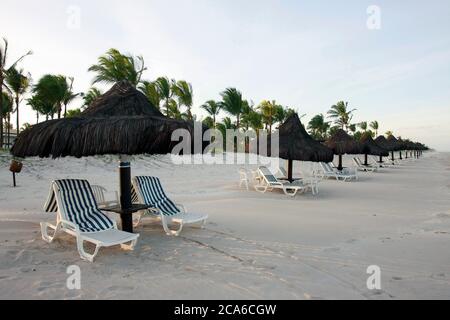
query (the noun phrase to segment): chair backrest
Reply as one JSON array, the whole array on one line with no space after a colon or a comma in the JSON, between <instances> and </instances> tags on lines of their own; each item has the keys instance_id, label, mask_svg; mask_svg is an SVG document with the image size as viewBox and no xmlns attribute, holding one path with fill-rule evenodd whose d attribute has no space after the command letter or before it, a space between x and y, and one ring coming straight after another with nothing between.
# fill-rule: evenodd
<instances>
[{"instance_id":1,"label":"chair backrest","mask_svg":"<svg viewBox=\"0 0 450 320\"><path fill-rule=\"evenodd\" d=\"M361 167L362 165L361 161L358 157L354 157L353 160L357 166Z\"/></svg>"},{"instance_id":2,"label":"chair backrest","mask_svg":"<svg viewBox=\"0 0 450 320\"><path fill-rule=\"evenodd\" d=\"M48 197L56 199L57 204L57 208L60 218L71 222L78 226L81 232L96 232L108 230L114 228L114 223L105 215L99 210L91 187L88 181L84 180L68 179L57 180L52 183L53 196ZM51 208L54 206L46 204L47 208Z\"/></svg>"},{"instance_id":3,"label":"chair backrest","mask_svg":"<svg viewBox=\"0 0 450 320\"><path fill-rule=\"evenodd\" d=\"M279 183L278 179L273 175L267 167L262 166L262 167L259 168L259 171L264 178L268 184L272 184Z\"/></svg>"},{"instance_id":4,"label":"chair backrest","mask_svg":"<svg viewBox=\"0 0 450 320\"><path fill-rule=\"evenodd\" d=\"M173 201L168 198L164 191L159 178L155 177L145 176L137 176L132 179L133 183L133 187L134 191L142 202L147 205L149 205L160 210L162 214L169 216L174 215L181 213L180 209L176 205Z\"/></svg>"},{"instance_id":5,"label":"chair backrest","mask_svg":"<svg viewBox=\"0 0 450 320\"><path fill-rule=\"evenodd\" d=\"M97 185L91 185L91 188L93 192L96 202L100 205L104 203L105 203L105 194L107 191L104 187Z\"/></svg>"},{"instance_id":6,"label":"chair backrest","mask_svg":"<svg viewBox=\"0 0 450 320\"><path fill-rule=\"evenodd\" d=\"M328 163L320 162L320 164L325 173L332 173L334 172L332 168Z\"/></svg>"},{"instance_id":7,"label":"chair backrest","mask_svg":"<svg viewBox=\"0 0 450 320\"><path fill-rule=\"evenodd\" d=\"M288 174L285 168L283 167L279 167L279 170L280 172L285 178L288 177Z\"/></svg>"}]
</instances>

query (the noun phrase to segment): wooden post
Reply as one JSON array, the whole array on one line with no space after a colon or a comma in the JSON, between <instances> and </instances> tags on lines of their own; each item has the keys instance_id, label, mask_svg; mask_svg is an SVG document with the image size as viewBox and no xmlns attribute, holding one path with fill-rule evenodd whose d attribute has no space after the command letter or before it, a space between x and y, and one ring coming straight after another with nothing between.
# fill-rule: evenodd
<instances>
[{"instance_id":1,"label":"wooden post","mask_svg":"<svg viewBox=\"0 0 450 320\"><path fill-rule=\"evenodd\" d=\"M342 154L339 154L339 159L338 168L336 168L340 171L344 170L343 169L343 165Z\"/></svg>"},{"instance_id":2,"label":"wooden post","mask_svg":"<svg viewBox=\"0 0 450 320\"><path fill-rule=\"evenodd\" d=\"M288 181L292 183L293 181L293 160L289 159L288 162Z\"/></svg>"}]
</instances>

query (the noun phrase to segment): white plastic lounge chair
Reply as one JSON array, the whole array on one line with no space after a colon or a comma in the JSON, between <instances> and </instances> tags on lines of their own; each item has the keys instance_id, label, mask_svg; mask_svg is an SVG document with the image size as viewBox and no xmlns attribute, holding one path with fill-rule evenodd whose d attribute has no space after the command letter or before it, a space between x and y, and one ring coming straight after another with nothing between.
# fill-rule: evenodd
<instances>
[{"instance_id":1,"label":"white plastic lounge chair","mask_svg":"<svg viewBox=\"0 0 450 320\"><path fill-rule=\"evenodd\" d=\"M300 182L305 185L308 186L311 191L313 195L315 195L319 193L319 189L318 186L320 180L316 178L311 177L309 178L300 178L294 179L294 182L292 183L298 183ZM285 168L283 167L279 167L279 172L282 176L283 178L287 178L288 176L288 174Z\"/></svg>"},{"instance_id":2,"label":"white plastic lounge chair","mask_svg":"<svg viewBox=\"0 0 450 320\"><path fill-rule=\"evenodd\" d=\"M119 196L116 190L115 194L115 200L106 200L105 194L108 192L107 189L101 186L97 185L91 185L91 188L93 192L96 201L99 208L111 206L120 204L119 203Z\"/></svg>"},{"instance_id":3,"label":"white plastic lounge chair","mask_svg":"<svg viewBox=\"0 0 450 320\"><path fill-rule=\"evenodd\" d=\"M377 171L377 167L371 166L372 165L367 165L363 164L359 158L354 156L353 161L356 166L357 170L365 172L375 172Z\"/></svg>"},{"instance_id":4,"label":"white plastic lounge chair","mask_svg":"<svg viewBox=\"0 0 450 320\"><path fill-rule=\"evenodd\" d=\"M151 209L141 212L139 216L139 219L135 225L139 224L143 216L147 213L159 215L164 229L167 235L171 235L178 236L181 232L184 226L188 224L200 224L202 229L203 228L209 215L201 214L196 214L188 212L184 205L176 204L168 198L164 191L159 178L147 176L139 176L132 179L134 197L134 201L138 200L141 203L152 206ZM180 224L178 230L171 230L168 226L172 223Z\"/></svg>"},{"instance_id":5,"label":"white plastic lounge chair","mask_svg":"<svg viewBox=\"0 0 450 320\"><path fill-rule=\"evenodd\" d=\"M240 177L240 182L239 186L241 189L244 185L245 186L247 191L249 191L249 184L250 182L248 177L247 170L243 168L242 167L239 171Z\"/></svg>"},{"instance_id":6,"label":"white plastic lounge chair","mask_svg":"<svg viewBox=\"0 0 450 320\"><path fill-rule=\"evenodd\" d=\"M341 171L338 170L333 168L329 163L320 162L320 166L322 170L323 171L318 173L318 176L324 179L333 178L334 178L339 181L343 181L345 182L353 180L358 180L358 176L356 172L351 170L347 168Z\"/></svg>"},{"instance_id":7,"label":"white plastic lounge chair","mask_svg":"<svg viewBox=\"0 0 450 320\"><path fill-rule=\"evenodd\" d=\"M264 193L268 191L272 191L275 189L283 190L285 194L292 197L296 196L298 192L303 193L307 191L308 187L298 182L294 183L289 183L288 181L284 182L279 181L270 171L267 167L259 167L258 172L260 177L259 184L255 184L255 190L261 193Z\"/></svg>"},{"instance_id":8,"label":"white plastic lounge chair","mask_svg":"<svg viewBox=\"0 0 450 320\"><path fill-rule=\"evenodd\" d=\"M49 196L44 208L45 212L57 212L57 217L56 226L45 222L41 222L42 239L50 244L62 230L65 232L76 237L77 243L77 248L81 258L88 261L93 262L95 257L101 247L108 247L118 245L127 250L133 250L137 242L139 234L134 234L118 230L115 222L110 219L98 209L91 187L87 180L78 180L68 179L64 180L57 180L52 183ZM84 242L91 242L96 246L94 252L91 254L85 251L84 246ZM54 231L53 236L48 235L48 228Z\"/></svg>"},{"instance_id":9,"label":"white plastic lounge chair","mask_svg":"<svg viewBox=\"0 0 450 320\"><path fill-rule=\"evenodd\" d=\"M379 168L390 168L394 166L388 161L381 163L379 161L379 157L372 156L371 159L371 165L375 166Z\"/></svg>"}]
</instances>

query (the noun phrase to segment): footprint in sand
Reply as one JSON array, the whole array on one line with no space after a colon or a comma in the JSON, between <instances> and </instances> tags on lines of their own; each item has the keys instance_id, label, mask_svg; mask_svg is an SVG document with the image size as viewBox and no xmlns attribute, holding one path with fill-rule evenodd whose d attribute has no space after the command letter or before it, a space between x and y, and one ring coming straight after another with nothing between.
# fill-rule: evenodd
<instances>
[{"instance_id":1,"label":"footprint in sand","mask_svg":"<svg viewBox=\"0 0 450 320\"><path fill-rule=\"evenodd\" d=\"M395 276L391 278L393 279L391 280L399 281L403 280L403 278Z\"/></svg>"}]
</instances>

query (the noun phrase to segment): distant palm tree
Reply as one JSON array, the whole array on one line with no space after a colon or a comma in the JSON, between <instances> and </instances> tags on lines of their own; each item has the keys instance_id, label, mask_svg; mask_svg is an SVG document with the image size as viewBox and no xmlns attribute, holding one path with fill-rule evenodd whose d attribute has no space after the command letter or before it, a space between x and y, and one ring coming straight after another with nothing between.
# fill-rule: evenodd
<instances>
[{"instance_id":1,"label":"distant palm tree","mask_svg":"<svg viewBox=\"0 0 450 320\"><path fill-rule=\"evenodd\" d=\"M385 133L386 137L394 136L393 135L393 131L388 131Z\"/></svg>"},{"instance_id":2,"label":"distant palm tree","mask_svg":"<svg viewBox=\"0 0 450 320\"><path fill-rule=\"evenodd\" d=\"M184 80L181 80L173 84L173 88L172 89L174 93L177 98L179 107L184 106L187 108L186 115L187 120L192 121L193 117L191 109L193 104L193 89L191 84Z\"/></svg>"},{"instance_id":3,"label":"distant palm tree","mask_svg":"<svg viewBox=\"0 0 450 320\"><path fill-rule=\"evenodd\" d=\"M236 128L239 129L240 127L240 118L243 111L244 103L242 96L242 93L235 88L228 88L221 93L222 100L220 103L221 108L228 113L236 117Z\"/></svg>"},{"instance_id":4,"label":"distant palm tree","mask_svg":"<svg viewBox=\"0 0 450 320\"><path fill-rule=\"evenodd\" d=\"M276 109L275 120L275 122L282 123L283 123L292 115L296 113L296 112L294 109L287 107L278 106ZM299 116L300 120L306 116L306 114L302 114L304 115Z\"/></svg>"},{"instance_id":5,"label":"distant palm tree","mask_svg":"<svg viewBox=\"0 0 450 320\"><path fill-rule=\"evenodd\" d=\"M65 94L65 97L63 102L64 106L64 117L68 116L67 115L67 107L74 99L80 95L82 94L80 93L74 93L73 90L74 77L70 77L65 79L68 81L68 85L67 90Z\"/></svg>"},{"instance_id":6,"label":"distant palm tree","mask_svg":"<svg viewBox=\"0 0 450 320\"><path fill-rule=\"evenodd\" d=\"M272 128L273 124L277 121L276 118L277 114L280 115L283 111L283 110L282 106L278 105L275 100L269 101L265 100L260 103L260 104L257 109L261 112L262 118L266 126L266 129L268 129L269 133L272 132Z\"/></svg>"},{"instance_id":7,"label":"distant palm tree","mask_svg":"<svg viewBox=\"0 0 450 320\"><path fill-rule=\"evenodd\" d=\"M359 124L358 126L365 132L366 132L368 128L368 124L367 121L364 121L360 123Z\"/></svg>"},{"instance_id":8,"label":"distant palm tree","mask_svg":"<svg viewBox=\"0 0 450 320\"><path fill-rule=\"evenodd\" d=\"M308 125L308 129L312 136L317 140L324 140L326 137L327 132L330 127L330 126L329 122L326 122L323 114L318 114L311 119Z\"/></svg>"},{"instance_id":9,"label":"distant palm tree","mask_svg":"<svg viewBox=\"0 0 450 320\"><path fill-rule=\"evenodd\" d=\"M333 105L328 113L329 117L333 119L336 125L348 131L349 126L353 117L353 113L356 109L349 110L348 107L348 102L340 101L335 105Z\"/></svg>"},{"instance_id":10,"label":"distant palm tree","mask_svg":"<svg viewBox=\"0 0 450 320\"><path fill-rule=\"evenodd\" d=\"M160 106L161 98L160 93L159 95L157 84L154 82L146 81L142 81L141 85L139 86L139 90L144 94L152 105L159 110L160 110Z\"/></svg>"},{"instance_id":11,"label":"distant palm tree","mask_svg":"<svg viewBox=\"0 0 450 320\"><path fill-rule=\"evenodd\" d=\"M71 118L78 117L81 115L81 109L77 108L77 109L68 110L67 113L67 118Z\"/></svg>"},{"instance_id":12,"label":"distant palm tree","mask_svg":"<svg viewBox=\"0 0 450 320\"><path fill-rule=\"evenodd\" d=\"M19 108L22 96L26 93L30 85L30 81L31 77L30 75L26 76L25 77L23 69L19 70L12 66L6 73L6 82L11 91L14 93L15 108L16 116L16 122L17 134L21 133L20 132L19 115L20 115Z\"/></svg>"},{"instance_id":13,"label":"distant palm tree","mask_svg":"<svg viewBox=\"0 0 450 320\"><path fill-rule=\"evenodd\" d=\"M374 130L375 134L375 136L378 136L379 125L378 121L374 121L370 123L370 127Z\"/></svg>"},{"instance_id":14,"label":"distant palm tree","mask_svg":"<svg viewBox=\"0 0 450 320\"><path fill-rule=\"evenodd\" d=\"M46 120L48 120L50 115L54 114L54 106L46 100L42 99L39 95L35 94L32 97L26 100L28 105L36 112L36 123L39 123L39 116L40 114L46 116Z\"/></svg>"},{"instance_id":15,"label":"distant palm tree","mask_svg":"<svg viewBox=\"0 0 450 320\"><path fill-rule=\"evenodd\" d=\"M216 126L216 117L219 115L221 108L220 104L213 100L210 100L206 102L200 107L203 109L212 117L213 123L213 128L217 127Z\"/></svg>"},{"instance_id":16,"label":"distant palm tree","mask_svg":"<svg viewBox=\"0 0 450 320\"><path fill-rule=\"evenodd\" d=\"M4 87L5 87L5 83L4 83L7 71L9 69L16 66L21 60L27 56L32 54L32 50L28 52L15 61L10 67L6 67L8 52L8 41L3 37L3 45L0 45L0 92L2 92ZM2 113L3 107L3 94L0 94L0 148L4 147L3 146L3 120L4 114Z\"/></svg>"},{"instance_id":17,"label":"distant palm tree","mask_svg":"<svg viewBox=\"0 0 450 320\"><path fill-rule=\"evenodd\" d=\"M33 93L39 96L39 100L40 99L47 105L52 105L54 109L53 113L57 113L58 119L61 118L62 106L67 98L69 90L69 86L66 80L66 77L59 75L44 75L33 88Z\"/></svg>"},{"instance_id":18,"label":"distant palm tree","mask_svg":"<svg viewBox=\"0 0 450 320\"><path fill-rule=\"evenodd\" d=\"M82 108L84 108L88 107L98 98L103 94L99 89L95 87L91 87L87 93L85 93L81 94L81 95L83 99L83 103Z\"/></svg>"},{"instance_id":19,"label":"distant palm tree","mask_svg":"<svg viewBox=\"0 0 450 320\"><path fill-rule=\"evenodd\" d=\"M169 78L165 77L159 77L155 82L156 88L160 98L164 100L164 105L166 113L166 117L167 115L169 118L170 112L170 108L174 109L173 108L174 104L171 100L174 94L173 89L175 81L176 80L169 80Z\"/></svg>"},{"instance_id":20,"label":"distant palm tree","mask_svg":"<svg viewBox=\"0 0 450 320\"><path fill-rule=\"evenodd\" d=\"M105 83L107 84L114 83L125 80L129 82L136 87L140 83L142 75L147 69L145 66L144 58L142 56L124 55L118 50L113 48L108 50L106 54L98 58L98 63L90 67L87 71L97 73L92 84L101 83Z\"/></svg>"}]
</instances>

